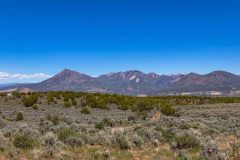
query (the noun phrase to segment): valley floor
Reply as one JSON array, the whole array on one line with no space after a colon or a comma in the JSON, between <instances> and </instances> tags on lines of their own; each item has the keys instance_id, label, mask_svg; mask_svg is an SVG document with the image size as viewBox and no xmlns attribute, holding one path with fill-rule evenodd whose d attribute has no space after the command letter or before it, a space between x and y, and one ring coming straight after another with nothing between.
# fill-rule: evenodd
<instances>
[{"instance_id":1,"label":"valley floor","mask_svg":"<svg viewBox=\"0 0 240 160\"><path fill-rule=\"evenodd\" d=\"M156 110L149 111L146 117L142 118L132 111L126 110L119 110L116 105L110 105L108 110L92 108L89 109L90 113L81 112L81 108L77 107L67 107L60 103L54 103L48 104L45 97L39 100L36 108L22 106L21 99L8 97L7 99L0 97L0 160L25 159L48 159L77 160L81 159L92 160L127 160L181 160L185 159L194 160L202 159L209 160L240 160L240 104L190 105L192 106L180 106L176 107L178 113L174 116L167 116Z\"/></svg>"}]
</instances>

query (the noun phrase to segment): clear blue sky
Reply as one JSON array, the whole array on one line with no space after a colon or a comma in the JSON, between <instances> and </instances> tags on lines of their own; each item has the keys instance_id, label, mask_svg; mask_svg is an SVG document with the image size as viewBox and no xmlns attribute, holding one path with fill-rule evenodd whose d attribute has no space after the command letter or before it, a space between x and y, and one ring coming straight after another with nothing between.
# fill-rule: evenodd
<instances>
[{"instance_id":1,"label":"clear blue sky","mask_svg":"<svg viewBox=\"0 0 240 160\"><path fill-rule=\"evenodd\" d=\"M225 70L240 74L240 0L100 0L89 0L85 1L77 0L0 0L0 55L1 59L0 68L0 72L32 74L37 73L55 74L64 68L68 68L91 75L97 75L108 72L123 71L131 69L136 69L145 72L155 72L160 74L164 74L182 72L190 72L207 73L214 70Z\"/></svg>"}]
</instances>

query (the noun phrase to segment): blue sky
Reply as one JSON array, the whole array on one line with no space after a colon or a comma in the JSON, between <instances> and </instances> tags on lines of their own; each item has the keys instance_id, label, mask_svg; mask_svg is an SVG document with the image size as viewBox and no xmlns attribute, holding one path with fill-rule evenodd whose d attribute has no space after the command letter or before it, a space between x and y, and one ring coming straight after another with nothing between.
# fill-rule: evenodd
<instances>
[{"instance_id":1,"label":"blue sky","mask_svg":"<svg viewBox=\"0 0 240 160\"><path fill-rule=\"evenodd\" d=\"M65 68L69 68L84 73L94 76L109 72L123 71L132 69L136 69L145 72L155 72L159 74L168 74L182 72L186 73L191 72L195 72L203 74L216 70L224 70L240 74L240 0L136 0L90 0L86 1L74 0L0 0L0 55L1 59L0 68L0 83L13 82L20 82L39 81L55 74Z\"/></svg>"}]
</instances>

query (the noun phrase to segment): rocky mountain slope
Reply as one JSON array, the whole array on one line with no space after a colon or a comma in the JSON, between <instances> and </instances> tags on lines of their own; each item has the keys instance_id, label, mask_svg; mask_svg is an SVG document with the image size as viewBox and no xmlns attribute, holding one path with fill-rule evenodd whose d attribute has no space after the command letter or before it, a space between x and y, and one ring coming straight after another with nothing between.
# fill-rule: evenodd
<instances>
[{"instance_id":1,"label":"rocky mountain slope","mask_svg":"<svg viewBox=\"0 0 240 160\"><path fill-rule=\"evenodd\" d=\"M28 88L32 90L39 91L75 91L94 92L113 93L135 95L179 95L177 94L186 95L238 95L240 91L240 76L228 72L222 71L215 71L205 75L200 75L195 73L172 75L158 75L154 73L150 73L146 74L136 70L121 72L105 74L98 77L93 77L83 74L67 69L66 69L61 72L53 77L42 82L33 84L27 84L11 86L19 89L24 88ZM4 89L9 89L9 87L5 88Z\"/></svg>"}]
</instances>

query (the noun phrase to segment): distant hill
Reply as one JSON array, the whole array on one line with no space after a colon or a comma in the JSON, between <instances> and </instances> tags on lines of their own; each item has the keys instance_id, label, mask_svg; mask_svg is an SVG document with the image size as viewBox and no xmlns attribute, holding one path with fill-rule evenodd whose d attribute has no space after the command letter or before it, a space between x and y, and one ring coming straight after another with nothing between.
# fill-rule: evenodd
<instances>
[{"instance_id":1,"label":"distant hill","mask_svg":"<svg viewBox=\"0 0 240 160\"><path fill-rule=\"evenodd\" d=\"M240 95L240 76L228 72L222 71L215 71L205 75L200 75L196 73L183 74L171 75L159 75L155 73L150 73L146 74L136 70L132 70L124 72L111 73L102 75L98 77L93 77L74 71L67 69L63 70L63 71L51 78L39 83L29 84L19 84L8 86L0 86L1 90L15 88L19 90L22 88L27 88L34 91L76 91L93 92L112 93L134 95L217 95L232 95L230 96Z\"/></svg>"},{"instance_id":2,"label":"distant hill","mask_svg":"<svg viewBox=\"0 0 240 160\"><path fill-rule=\"evenodd\" d=\"M0 88L7 87L15 86L19 84L17 83L6 83L4 84L0 84Z\"/></svg>"}]
</instances>

